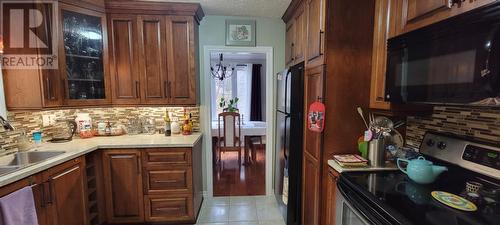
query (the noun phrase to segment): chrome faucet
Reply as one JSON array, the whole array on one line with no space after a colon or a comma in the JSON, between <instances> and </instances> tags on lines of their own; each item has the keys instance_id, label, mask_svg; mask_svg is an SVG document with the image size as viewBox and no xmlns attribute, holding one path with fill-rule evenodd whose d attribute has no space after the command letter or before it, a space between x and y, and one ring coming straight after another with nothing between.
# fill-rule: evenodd
<instances>
[{"instance_id":1,"label":"chrome faucet","mask_svg":"<svg viewBox=\"0 0 500 225\"><path fill-rule=\"evenodd\" d=\"M0 117L0 123L3 127L6 130L10 131L14 131L15 129L6 119L1 116Z\"/></svg>"}]
</instances>

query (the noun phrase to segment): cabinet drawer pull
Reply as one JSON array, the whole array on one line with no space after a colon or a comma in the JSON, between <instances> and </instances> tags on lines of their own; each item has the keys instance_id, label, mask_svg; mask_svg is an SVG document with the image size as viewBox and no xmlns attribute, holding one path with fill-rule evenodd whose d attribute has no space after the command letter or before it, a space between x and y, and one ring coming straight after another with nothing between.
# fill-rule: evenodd
<instances>
[{"instance_id":1,"label":"cabinet drawer pull","mask_svg":"<svg viewBox=\"0 0 500 225\"><path fill-rule=\"evenodd\" d=\"M177 183L180 181L178 180L155 180L154 183Z\"/></svg>"},{"instance_id":2,"label":"cabinet drawer pull","mask_svg":"<svg viewBox=\"0 0 500 225\"><path fill-rule=\"evenodd\" d=\"M116 156L111 156L112 159L129 159L135 157L131 155L114 155Z\"/></svg>"},{"instance_id":3,"label":"cabinet drawer pull","mask_svg":"<svg viewBox=\"0 0 500 225\"><path fill-rule=\"evenodd\" d=\"M74 171L75 171L81 167L77 166L75 167L72 168L72 169L65 171L65 172L58 175L52 178L53 179L57 179L70 173Z\"/></svg>"},{"instance_id":4,"label":"cabinet drawer pull","mask_svg":"<svg viewBox=\"0 0 500 225\"><path fill-rule=\"evenodd\" d=\"M379 101L383 101L386 100L382 97L377 97L376 100Z\"/></svg>"},{"instance_id":5,"label":"cabinet drawer pull","mask_svg":"<svg viewBox=\"0 0 500 225\"><path fill-rule=\"evenodd\" d=\"M167 211L180 210L180 207L166 207L162 208L155 208L155 211Z\"/></svg>"}]
</instances>

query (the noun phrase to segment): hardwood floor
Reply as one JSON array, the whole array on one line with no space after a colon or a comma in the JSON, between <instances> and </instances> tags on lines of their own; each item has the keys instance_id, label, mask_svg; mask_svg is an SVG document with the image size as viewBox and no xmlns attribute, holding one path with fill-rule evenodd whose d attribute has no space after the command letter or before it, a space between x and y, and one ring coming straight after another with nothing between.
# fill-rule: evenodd
<instances>
[{"instance_id":1,"label":"hardwood floor","mask_svg":"<svg viewBox=\"0 0 500 225\"><path fill-rule=\"evenodd\" d=\"M265 195L265 145L257 148L257 160L248 165L244 165L238 166L238 156L237 152L228 152L221 154L221 162L213 167L214 186L214 196L242 196Z\"/></svg>"}]
</instances>

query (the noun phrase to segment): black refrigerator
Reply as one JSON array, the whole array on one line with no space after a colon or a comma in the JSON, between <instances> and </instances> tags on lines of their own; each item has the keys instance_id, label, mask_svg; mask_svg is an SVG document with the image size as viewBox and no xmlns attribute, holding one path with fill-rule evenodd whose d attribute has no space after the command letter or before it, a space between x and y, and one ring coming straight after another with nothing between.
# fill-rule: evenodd
<instances>
[{"instance_id":1,"label":"black refrigerator","mask_svg":"<svg viewBox=\"0 0 500 225\"><path fill-rule=\"evenodd\" d=\"M275 195L279 206L287 225L301 225L301 191L302 163L303 121L304 71L304 64L302 63L281 72L276 75L277 83L277 98L275 138L276 138L274 178L274 183Z\"/></svg>"}]
</instances>

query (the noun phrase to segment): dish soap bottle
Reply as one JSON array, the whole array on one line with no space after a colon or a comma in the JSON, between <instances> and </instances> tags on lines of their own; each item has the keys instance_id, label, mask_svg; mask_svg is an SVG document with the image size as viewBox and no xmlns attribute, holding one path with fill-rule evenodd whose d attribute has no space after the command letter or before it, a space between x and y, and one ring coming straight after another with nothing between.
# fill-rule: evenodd
<instances>
[{"instance_id":1,"label":"dish soap bottle","mask_svg":"<svg viewBox=\"0 0 500 225\"><path fill-rule=\"evenodd\" d=\"M172 135L171 124L171 120L168 112L166 109L164 116L165 126L164 130L165 128L165 136L170 136Z\"/></svg>"}]
</instances>

